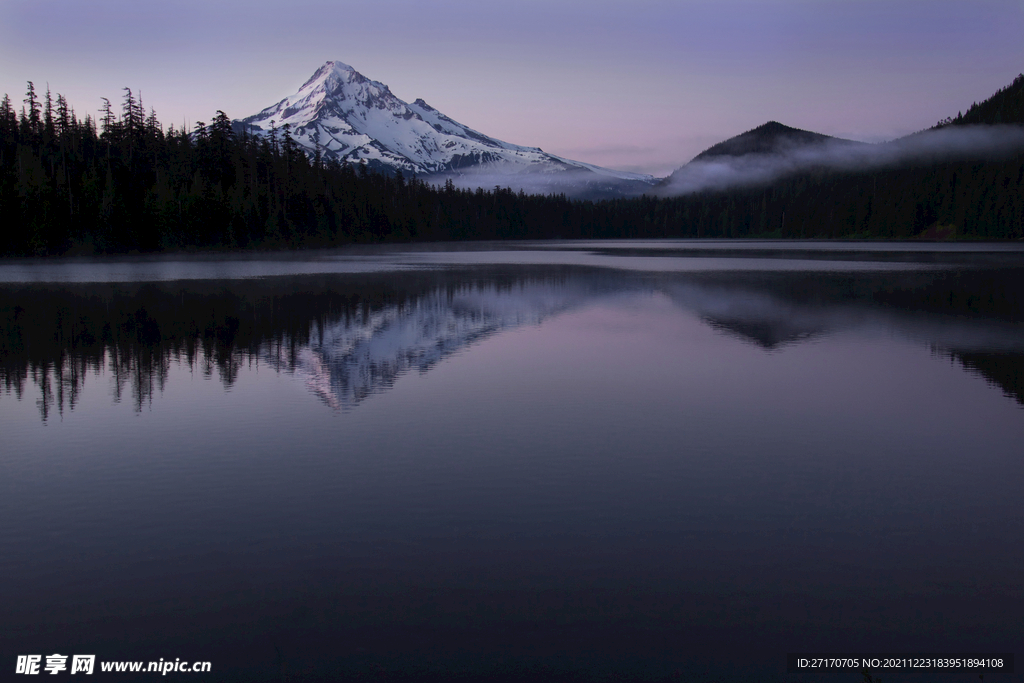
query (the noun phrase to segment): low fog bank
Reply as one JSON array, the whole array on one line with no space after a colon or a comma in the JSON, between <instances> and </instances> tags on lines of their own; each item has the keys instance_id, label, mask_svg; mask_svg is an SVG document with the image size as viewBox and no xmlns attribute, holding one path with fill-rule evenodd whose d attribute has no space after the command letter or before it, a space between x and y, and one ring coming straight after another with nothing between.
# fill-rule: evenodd
<instances>
[{"instance_id":1,"label":"low fog bank","mask_svg":"<svg viewBox=\"0 0 1024 683\"><path fill-rule=\"evenodd\" d=\"M968 160L997 160L1024 152L1024 127L1008 125L991 126L951 126L925 131L889 142L873 144L834 139L811 143L781 142L773 152L695 159L678 169L660 184L653 186L647 182L603 175L582 169L524 172L507 172L500 168L485 166L454 173L432 175L423 179L440 190L450 180L454 188L461 190L493 190L497 188L537 195L565 195L572 198L593 200L636 197L643 195L676 196L710 190L717 191L770 184L780 178L812 170L863 172L901 166Z\"/></svg>"},{"instance_id":2,"label":"low fog bank","mask_svg":"<svg viewBox=\"0 0 1024 683\"><path fill-rule=\"evenodd\" d=\"M714 191L767 184L786 176L812 170L842 171L846 172L869 171L891 167L973 159L994 160L1024 152L1024 126L999 125L995 126L962 126L933 129L885 143L873 144L834 140L811 144L782 146L771 153L694 160L674 172L655 192L661 196L677 196L708 190Z\"/></svg>"}]
</instances>

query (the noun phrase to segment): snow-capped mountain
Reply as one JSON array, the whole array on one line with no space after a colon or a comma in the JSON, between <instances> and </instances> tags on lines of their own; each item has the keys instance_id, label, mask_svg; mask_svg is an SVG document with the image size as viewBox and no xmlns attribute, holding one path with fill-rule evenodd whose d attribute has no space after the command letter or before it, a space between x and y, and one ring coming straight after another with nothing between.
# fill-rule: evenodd
<instances>
[{"instance_id":1,"label":"snow-capped mountain","mask_svg":"<svg viewBox=\"0 0 1024 683\"><path fill-rule=\"evenodd\" d=\"M583 305L597 293L592 283L585 281L569 285L545 282L521 282L518 287L506 288L491 286L465 287L454 291L438 288L411 301L389 305L338 320L313 323L309 335L310 343L296 350L289 344L269 345L261 351L263 361L272 367L305 376L307 385L325 403L335 408L350 409L370 396L389 389L400 376L414 370L424 374L446 358L463 351L477 342L506 330L540 323L547 318Z\"/></svg>"},{"instance_id":2,"label":"snow-capped mountain","mask_svg":"<svg viewBox=\"0 0 1024 683\"><path fill-rule=\"evenodd\" d=\"M614 187L617 194L640 192L657 182L652 176L611 170L549 154L536 147L519 146L495 139L458 123L419 99L410 104L393 95L386 84L368 79L343 62L328 61L296 93L254 115L234 122L236 128L265 136L287 124L295 141L311 153L319 146L325 158L366 164L377 170L452 179L461 186L517 185L524 189L545 188L550 180L557 192L576 187L591 191Z\"/></svg>"}]
</instances>

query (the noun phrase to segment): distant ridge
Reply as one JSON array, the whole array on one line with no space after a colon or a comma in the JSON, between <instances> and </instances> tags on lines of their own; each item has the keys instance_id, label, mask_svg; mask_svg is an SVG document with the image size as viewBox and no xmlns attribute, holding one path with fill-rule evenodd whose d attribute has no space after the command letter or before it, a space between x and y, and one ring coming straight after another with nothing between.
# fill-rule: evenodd
<instances>
[{"instance_id":1,"label":"distant ridge","mask_svg":"<svg viewBox=\"0 0 1024 683\"><path fill-rule=\"evenodd\" d=\"M787 148L833 142L854 143L852 141L787 126L775 121L769 121L760 126L716 144L694 157L693 161L706 160L716 157L729 156L736 157L751 154L768 154L775 153Z\"/></svg>"},{"instance_id":2,"label":"distant ridge","mask_svg":"<svg viewBox=\"0 0 1024 683\"><path fill-rule=\"evenodd\" d=\"M696 156L660 182L657 188L658 193L678 192L681 187L689 191L712 188L723 189L736 184L767 184L795 167L788 158L793 153L805 156L814 156L833 146L860 148L863 143L791 127L775 121L769 121L764 124L714 145Z\"/></svg>"}]
</instances>

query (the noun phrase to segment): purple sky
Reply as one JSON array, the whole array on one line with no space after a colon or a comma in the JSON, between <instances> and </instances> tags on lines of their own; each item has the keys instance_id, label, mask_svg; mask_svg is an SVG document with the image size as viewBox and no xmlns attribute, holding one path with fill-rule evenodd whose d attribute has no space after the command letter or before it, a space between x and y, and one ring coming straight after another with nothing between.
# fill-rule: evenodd
<instances>
[{"instance_id":1,"label":"purple sky","mask_svg":"<svg viewBox=\"0 0 1024 683\"><path fill-rule=\"evenodd\" d=\"M1024 3L1019 0L630 0L513 0L496 4L477 0L265 1L178 0L173 3L128 0L3 0L0 4L0 89L21 105L27 79L66 95L79 114L96 113L103 95L119 103L122 86L132 86L165 124L210 120L217 108L237 119L256 112L295 91L325 60L338 59L386 85L406 102L419 97L456 120L499 139L614 168L665 175L711 144L771 120L832 135L877 142L921 129L992 94L1024 70Z\"/></svg>"}]
</instances>

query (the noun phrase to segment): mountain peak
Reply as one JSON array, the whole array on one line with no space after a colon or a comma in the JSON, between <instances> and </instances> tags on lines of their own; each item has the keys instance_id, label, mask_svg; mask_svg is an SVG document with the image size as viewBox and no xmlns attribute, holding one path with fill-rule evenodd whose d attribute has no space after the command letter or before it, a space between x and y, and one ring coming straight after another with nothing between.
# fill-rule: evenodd
<instances>
[{"instance_id":1,"label":"mountain peak","mask_svg":"<svg viewBox=\"0 0 1024 683\"><path fill-rule=\"evenodd\" d=\"M652 178L609 170L547 154L538 149L511 144L492 138L461 124L419 99L410 104L396 97L385 84L369 79L344 62L332 60L326 62L292 95L254 115L236 122L239 127L258 135L269 135L273 128L288 124L293 141L311 152L317 149L324 158L364 164L386 172L400 171L420 175L443 174L479 178L489 186L513 176L526 175L536 178L551 178L563 171L574 171L577 175L565 176L585 190L597 182L601 187L619 184L639 189L651 186Z\"/></svg>"},{"instance_id":2,"label":"mountain peak","mask_svg":"<svg viewBox=\"0 0 1024 683\"><path fill-rule=\"evenodd\" d=\"M336 73L341 74L358 73L353 67L339 60L328 60L316 73L311 80L315 79L320 75L326 73Z\"/></svg>"},{"instance_id":3,"label":"mountain peak","mask_svg":"<svg viewBox=\"0 0 1024 683\"><path fill-rule=\"evenodd\" d=\"M753 129L714 145L695 157L693 161L725 156L743 156L749 154L771 154L787 147L821 143L831 140L840 140L830 136L787 126L776 121L771 120Z\"/></svg>"},{"instance_id":4,"label":"mountain peak","mask_svg":"<svg viewBox=\"0 0 1024 683\"><path fill-rule=\"evenodd\" d=\"M351 74L358 74L353 67L338 60L329 60L322 65L300 88L300 90L304 89L315 83L329 79L332 75L347 81Z\"/></svg>"},{"instance_id":5,"label":"mountain peak","mask_svg":"<svg viewBox=\"0 0 1024 683\"><path fill-rule=\"evenodd\" d=\"M355 71L353 67L339 60L330 60L325 63L324 67L330 67L335 70L350 71Z\"/></svg>"},{"instance_id":6,"label":"mountain peak","mask_svg":"<svg viewBox=\"0 0 1024 683\"><path fill-rule=\"evenodd\" d=\"M344 91L350 85L356 85L367 84L381 93L390 93L389 88L385 84L370 80L357 71L352 66L337 60L331 60L322 65L300 88L297 95L304 93L315 93L327 96L332 96Z\"/></svg>"},{"instance_id":7,"label":"mountain peak","mask_svg":"<svg viewBox=\"0 0 1024 683\"><path fill-rule=\"evenodd\" d=\"M796 128L790 127L773 120L770 120L749 132L758 132L764 134L778 134L806 132Z\"/></svg>"}]
</instances>

